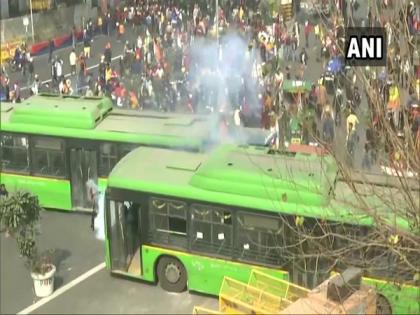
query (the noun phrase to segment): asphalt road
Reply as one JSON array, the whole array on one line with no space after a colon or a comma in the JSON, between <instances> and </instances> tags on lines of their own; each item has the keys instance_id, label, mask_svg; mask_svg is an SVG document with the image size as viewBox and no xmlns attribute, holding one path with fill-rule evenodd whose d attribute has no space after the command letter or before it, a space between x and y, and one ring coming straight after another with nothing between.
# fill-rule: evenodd
<instances>
[{"instance_id":1,"label":"asphalt road","mask_svg":"<svg viewBox=\"0 0 420 315\"><path fill-rule=\"evenodd\" d=\"M165 292L158 286L112 276L108 270L102 269L83 281L74 285L74 280L93 268L104 262L105 251L103 242L96 239L90 228L90 217L84 214L46 211L42 213L41 226L41 232L38 243L43 250L49 249L54 250L53 259L57 268L55 279L55 292L65 290L62 294L54 298L38 308L32 309L31 313L42 314L78 314L89 313L93 314L110 313L118 314L185 313L191 314L194 306L203 305L212 308L217 308L217 300L210 297L187 293L178 294ZM33 282L22 258L18 254L15 240L11 238L5 238L3 232L0 237L0 247L1 251L0 260L0 314L15 314L24 310L38 301L33 292Z\"/></svg>"}]
</instances>

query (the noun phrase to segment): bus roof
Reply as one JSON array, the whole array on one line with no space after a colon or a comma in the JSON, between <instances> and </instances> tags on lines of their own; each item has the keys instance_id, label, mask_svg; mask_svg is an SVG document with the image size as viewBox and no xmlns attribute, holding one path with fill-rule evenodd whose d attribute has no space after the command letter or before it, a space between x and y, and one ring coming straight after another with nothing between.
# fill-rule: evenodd
<instances>
[{"instance_id":1,"label":"bus roof","mask_svg":"<svg viewBox=\"0 0 420 315\"><path fill-rule=\"evenodd\" d=\"M255 147L230 145L222 145L210 154L182 152L155 148L138 148L123 158L115 167L109 176L108 183L109 187L150 193L210 202L227 205L315 218L367 225L373 224L373 219L364 213L355 211L347 199L351 193L341 188L341 194L347 196L345 203L332 199L329 193L337 173L337 167L332 157L326 156L298 154L268 155L267 149ZM399 220L398 224L408 229L407 222Z\"/></svg>"},{"instance_id":2,"label":"bus roof","mask_svg":"<svg viewBox=\"0 0 420 315\"><path fill-rule=\"evenodd\" d=\"M148 111L136 112L131 110L113 109L111 101L107 98L64 97L55 95L38 95L29 98L19 104L1 103L1 130L5 131L44 135L123 142L173 147L200 148L209 137L211 126L210 118L205 116L146 112Z\"/></svg>"}]
</instances>

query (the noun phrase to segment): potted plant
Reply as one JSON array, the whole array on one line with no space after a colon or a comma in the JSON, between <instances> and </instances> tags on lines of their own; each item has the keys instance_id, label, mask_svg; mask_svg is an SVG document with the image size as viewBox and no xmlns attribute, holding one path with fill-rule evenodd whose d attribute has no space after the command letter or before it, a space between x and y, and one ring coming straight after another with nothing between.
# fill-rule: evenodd
<instances>
[{"instance_id":1,"label":"potted plant","mask_svg":"<svg viewBox=\"0 0 420 315\"><path fill-rule=\"evenodd\" d=\"M42 208L39 204L38 198L28 192L21 191L17 191L6 197L0 198L0 220L1 224L16 240L20 256L26 259L26 264L31 270L31 275L34 282L35 294L39 297L45 297L52 293L54 286L54 276L56 269L51 260L51 252L39 254L35 238L38 230L40 215Z\"/></svg>"}]
</instances>

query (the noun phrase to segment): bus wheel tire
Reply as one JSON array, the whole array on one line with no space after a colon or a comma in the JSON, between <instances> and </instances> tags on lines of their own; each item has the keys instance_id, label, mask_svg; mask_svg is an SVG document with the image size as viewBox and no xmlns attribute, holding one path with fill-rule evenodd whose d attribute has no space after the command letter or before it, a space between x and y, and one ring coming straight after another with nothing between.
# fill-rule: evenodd
<instances>
[{"instance_id":1,"label":"bus wheel tire","mask_svg":"<svg viewBox=\"0 0 420 315\"><path fill-rule=\"evenodd\" d=\"M378 294L377 296L376 305L376 314L392 314L392 308L387 298L382 295Z\"/></svg>"},{"instance_id":2,"label":"bus wheel tire","mask_svg":"<svg viewBox=\"0 0 420 315\"><path fill-rule=\"evenodd\" d=\"M162 257L159 261L157 267L157 273L160 286L165 290L169 292L182 292L186 290L187 286L187 273L182 263L178 260L174 258L170 257Z\"/></svg>"}]
</instances>

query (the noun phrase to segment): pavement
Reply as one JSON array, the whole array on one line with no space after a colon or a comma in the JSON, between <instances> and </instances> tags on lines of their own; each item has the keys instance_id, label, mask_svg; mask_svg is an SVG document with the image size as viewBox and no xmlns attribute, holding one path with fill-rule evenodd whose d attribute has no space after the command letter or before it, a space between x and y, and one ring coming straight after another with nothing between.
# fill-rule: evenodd
<instances>
[{"instance_id":1,"label":"pavement","mask_svg":"<svg viewBox=\"0 0 420 315\"><path fill-rule=\"evenodd\" d=\"M41 232L38 243L42 249L50 249L55 251L53 257L57 270L55 278L55 291L52 296L40 300L35 297L33 290L33 283L29 271L24 265L23 259L19 257L15 240L11 238L5 238L3 232L0 237L0 246L1 252L0 263L0 314L28 313L39 314L112 314L150 314L154 313L167 314L191 314L194 306L199 305L214 309L218 307L216 298L186 292L179 294L166 292L156 285L146 283L113 276L103 266L105 251L104 242L96 239L90 228L90 217L84 214L76 213L65 213L53 211L46 211L42 213L41 226ZM93 275L82 281L88 271Z\"/></svg>"}]
</instances>

